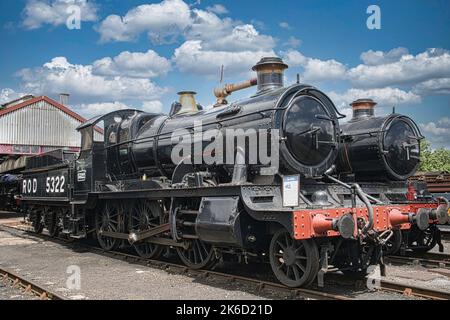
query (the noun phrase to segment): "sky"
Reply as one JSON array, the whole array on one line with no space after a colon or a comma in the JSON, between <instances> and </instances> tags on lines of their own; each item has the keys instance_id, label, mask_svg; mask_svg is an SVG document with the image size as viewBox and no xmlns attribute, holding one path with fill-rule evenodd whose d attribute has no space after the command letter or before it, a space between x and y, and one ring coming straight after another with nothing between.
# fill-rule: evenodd
<instances>
[{"instance_id":1,"label":"sky","mask_svg":"<svg viewBox=\"0 0 450 320\"><path fill-rule=\"evenodd\" d=\"M358 0L337 1L321 0L286 0L268 1L246 0L175 0L153 1L127 0L1 0L0 8L0 104L27 94L45 95L57 100L59 93L70 93L70 108L87 118L119 109L134 108L150 112L168 112L179 91L194 90L200 103L208 107L214 103L213 89L219 85L221 65L225 67L224 82L231 83L254 77L251 68L262 56L280 56L289 66L285 80L288 85L296 80L296 74L300 74L301 81L315 86L326 93L343 113L350 115L349 103L358 98L372 98L378 102L377 115L392 113L392 108L413 118L434 148L450 147L450 0L398 0L394 1ZM229 101L252 95L256 89L252 88L232 95ZM371 9L374 4L380 10L377 17ZM378 28L368 28L375 22L379 22Z\"/></svg>"}]
</instances>

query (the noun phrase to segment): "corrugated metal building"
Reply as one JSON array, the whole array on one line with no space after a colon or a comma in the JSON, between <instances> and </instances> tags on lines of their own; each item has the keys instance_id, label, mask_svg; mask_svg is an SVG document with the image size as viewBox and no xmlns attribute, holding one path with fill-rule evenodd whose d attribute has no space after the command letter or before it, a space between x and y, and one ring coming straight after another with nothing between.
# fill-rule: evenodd
<instances>
[{"instance_id":1,"label":"corrugated metal building","mask_svg":"<svg viewBox=\"0 0 450 320\"><path fill-rule=\"evenodd\" d=\"M45 96L35 97L31 96L27 96L3 105L0 109L0 164L6 160L10 162L15 161L20 157L41 154L52 150L64 148L69 150L78 151L80 147L80 134L75 130L79 125L87 120L63 105ZM101 132L96 133L101 137ZM10 169L11 165L7 167Z\"/></svg>"}]
</instances>

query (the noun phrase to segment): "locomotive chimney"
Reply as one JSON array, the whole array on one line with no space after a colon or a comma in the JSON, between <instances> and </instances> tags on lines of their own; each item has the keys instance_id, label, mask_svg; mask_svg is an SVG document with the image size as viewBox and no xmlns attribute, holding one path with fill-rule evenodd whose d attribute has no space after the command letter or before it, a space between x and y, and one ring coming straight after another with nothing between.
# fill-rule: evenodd
<instances>
[{"instance_id":1,"label":"locomotive chimney","mask_svg":"<svg viewBox=\"0 0 450 320\"><path fill-rule=\"evenodd\" d=\"M359 99L350 104L353 110L353 116L352 120L354 121L372 117L375 115L375 107L377 104L374 100L370 99Z\"/></svg>"},{"instance_id":2,"label":"locomotive chimney","mask_svg":"<svg viewBox=\"0 0 450 320\"><path fill-rule=\"evenodd\" d=\"M179 101L181 105L181 109L177 112L177 114L190 113L194 113L198 111L198 108L195 96L198 93L191 91L183 91L178 93L179 97Z\"/></svg>"},{"instance_id":3,"label":"locomotive chimney","mask_svg":"<svg viewBox=\"0 0 450 320\"><path fill-rule=\"evenodd\" d=\"M59 96L60 104L64 106L68 106L69 100L70 95L66 93L61 93Z\"/></svg>"},{"instance_id":4,"label":"locomotive chimney","mask_svg":"<svg viewBox=\"0 0 450 320\"><path fill-rule=\"evenodd\" d=\"M280 88L284 86L284 71L289 67L283 61L283 60L277 57L265 57L260 60L252 69L252 70L257 72L258 92L259 93L263 91L275 89Z\"/></svg>"}]
</instances>

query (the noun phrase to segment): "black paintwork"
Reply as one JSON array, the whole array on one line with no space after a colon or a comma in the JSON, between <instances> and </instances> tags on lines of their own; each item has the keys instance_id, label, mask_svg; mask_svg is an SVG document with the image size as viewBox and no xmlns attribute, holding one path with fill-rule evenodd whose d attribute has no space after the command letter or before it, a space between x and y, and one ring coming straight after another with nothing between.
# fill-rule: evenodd
<instances>
[{"instance_id":1,"label":"black paintwork","mask_svg":"<svg viewBox=\"0 0 450 320\"><path fill-rule=\"evenodd\" d=\"M179 140L173 138L173 133L182 130L193 131L196 123L201 123L203 132L211 129L220 131L225 138L227 129L241 129L243 134L249 129L273 131L280 130L281 139L280 150L281 173L300 173L306 176L320 176L334 163L337 153L339 134L338 114L332 102L322 93L316 89L305 85L297 85L290 87L271 91L261 95L237 102L231 105L207 111L201 111L195 114L154 117L142 126L135 136L130 136L132 141L129 145L129 156L139 174L145 173L150 176L162 175L171 178L174 170L178 164L173 163L171 156L173 147ZM118 159L117 168L128 167L126 160ZM211 141L204 141L204 146L208 145Z\"/></svg>"},{"instance_id":2,"label":"black paintwork","mask_svg":"<svg viewBox=\"0 0 450 320\"><path fill-rule=\"evenodd\" d=\"M340 147L338 162L338 170L341 175L350 174L356 174L356 180L361 181L397 180L401 181L406 180L412 176L418 169L420 162L420 140L423 139L419 129L413 120L408 117L396 114L393 114L386 117L367 117L359 118L342 125L342 143Z\"/></svg>"}]
</instances>

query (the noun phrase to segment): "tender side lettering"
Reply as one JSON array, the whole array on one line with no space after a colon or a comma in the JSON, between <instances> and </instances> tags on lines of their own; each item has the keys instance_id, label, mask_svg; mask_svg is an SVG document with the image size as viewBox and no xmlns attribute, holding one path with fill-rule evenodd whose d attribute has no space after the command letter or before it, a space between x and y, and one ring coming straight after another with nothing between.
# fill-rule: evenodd
<instances>
[{"instance_id":1,"label":"tender side lettering","mask_svg":"<svg viewBox=\"0 0 450 320\"><path fill-rule=\"evenodd\" d=\"M58 176L54 177L47 177L46 182L46 193L64 193L65 191L64 187L65 185L65 177L63 176Z\"/></svg>"},{"instance_id":2,"label":"tender side lettering","mask_svg":"<svg viewBox=\"0 0 450 320\"><path fill-rule=\"evenodd\" d=\"M45 185L45 192L48 194L58 194L65 193L65 186L66 180L64 176L55 176L51 177L47 177ZM24 179L22 183L22 193L28 195L32 194L34 195L38 193L39 187L38 181L35 177L34 179Z\"/></svg>"}]
</instances>

